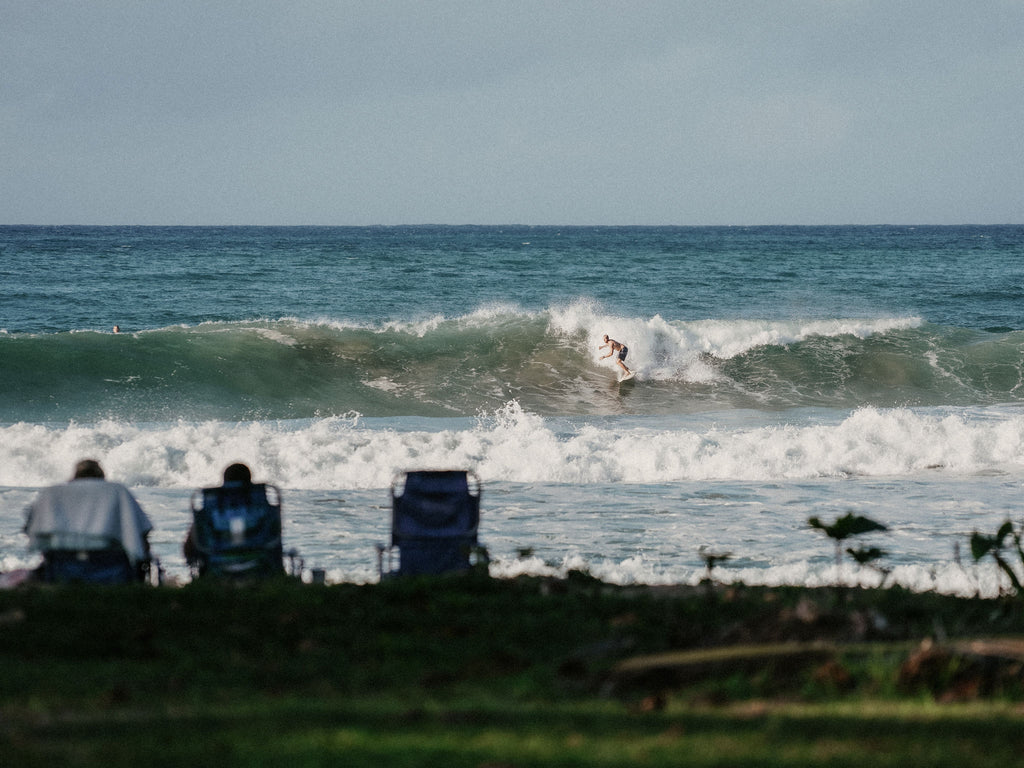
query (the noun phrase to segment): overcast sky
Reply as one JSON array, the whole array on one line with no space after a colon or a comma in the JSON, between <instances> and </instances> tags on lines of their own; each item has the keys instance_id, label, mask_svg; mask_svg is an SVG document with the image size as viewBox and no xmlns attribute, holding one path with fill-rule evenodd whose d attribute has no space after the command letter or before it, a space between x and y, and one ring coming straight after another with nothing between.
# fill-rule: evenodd
<instances>
[{"instance_id":1,"label":"overcast sky","mask_svg":"<svg viewBox=\"0 0 1024 768\"><path fill-rule=\"evenodd\" d=\"M1024 223L1024 3L1020 0L776 0L468 2L152 0L0 0L0 224L731 224Z\"/></svg>"}]
</instances>

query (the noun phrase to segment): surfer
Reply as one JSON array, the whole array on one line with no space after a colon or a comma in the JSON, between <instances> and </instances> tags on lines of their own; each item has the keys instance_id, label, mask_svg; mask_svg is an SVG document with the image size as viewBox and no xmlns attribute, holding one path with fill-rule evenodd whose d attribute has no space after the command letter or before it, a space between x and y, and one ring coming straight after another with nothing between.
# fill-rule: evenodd
<instances>
[{"instance_id":1,"label":"surfer","mask_svg":"<svg viewBox=\"0 0 1024 768\"><path fill-rule=\"evenodd\" d=\"M631 370L623 363L628 353L628 347L604 334L603 339L604 343L597 348L600 349L609 348L609 352L598 359L604 359L618 352L616 363L624 372L627 376L631 375Z\"/></svg>"}]
</instances>

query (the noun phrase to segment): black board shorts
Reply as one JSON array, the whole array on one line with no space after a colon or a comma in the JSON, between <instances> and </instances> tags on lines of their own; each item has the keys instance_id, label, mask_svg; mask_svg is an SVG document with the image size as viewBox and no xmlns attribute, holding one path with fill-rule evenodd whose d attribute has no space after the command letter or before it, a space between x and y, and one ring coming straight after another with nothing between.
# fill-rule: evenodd
<instances>
[{"instance_id":1,"label":"black board shorts","mask_svg":"<svg viewBox=\"0 0 1024 768\"><path fill-rule=\"evenodd\" d=\"M626 357L628 351L628 347L623 346L618 354L618 358L620 361L624 361Z\"/></svg>"}]
</instances>

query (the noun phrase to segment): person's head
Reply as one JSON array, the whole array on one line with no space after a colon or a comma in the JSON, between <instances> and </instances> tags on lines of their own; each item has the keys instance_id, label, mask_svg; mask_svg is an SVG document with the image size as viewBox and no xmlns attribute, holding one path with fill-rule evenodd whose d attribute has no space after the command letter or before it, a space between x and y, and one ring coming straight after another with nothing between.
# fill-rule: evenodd
<instances>
[{"instance_id":1,"label":"person's head","mask_svg":"<svg viewBox=\"0 0 1024 768\"><path fill-rule=\"evenodd\" d=\"M85 459L78 462L75 468L73 479L93 478L98 479L102 479L106 476L98 461L91 459Z\"/></svg>"},{"instance_id":2,"label":"person's head","mask_svg":"<svg viewBox=\"0 0 1024 768\"><path fill-rule=\"evenodd\" d=\"M250 469L245 464L239 463L233 463L224 469L223 478L224 483L230 483L251 484L252 481Z\"/></svg>"},{"instance_id":3,"label":"person's head","mask_svg":"<svg viewBox=\"0 0 1024 768\"><path fill-rule=\"evenodd\" d=\"M606 342L608 342L609 341L609 337L606 333L603 337L603 341Z\"/></svg>"},{"instance_id":4,"label":"person's head","mask_svg":"<svg viewBox=\"0 0 1024 768\"><path fill-rule=\"evenodd\" d=\"M120 331L119 325L114 325L113 328L113 333L118 334Z\"/></svg>"}]
</instances>

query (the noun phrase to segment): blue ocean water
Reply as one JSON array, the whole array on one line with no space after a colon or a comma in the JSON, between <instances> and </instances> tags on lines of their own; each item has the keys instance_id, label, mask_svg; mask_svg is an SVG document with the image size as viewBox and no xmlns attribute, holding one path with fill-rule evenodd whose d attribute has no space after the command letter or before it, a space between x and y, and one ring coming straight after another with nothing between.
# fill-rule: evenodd
<instances>
[{"instance_id":1,"label":"blue ocean water","mask_svg":"<svg viewBox=\"0 0 1024 768\"><path fill-rule=\"evenodd\" d=\"M372 228L0 227L0 569L32 563L20 530L22 510L39 487L65 479L76 459L91 455L135 491L157 526L153 544L171 573L187 578L180 551L192 488L215 483L223 466L238 459L284 490L287 540L334 581L375 579L374 544L387 538L388 487L401 469L451 466L473 468L484 482L484 532L496 575L586 568L603 578L624 582L694 582L704 573L699 546L732 553L718 577L760 583L822 583L837 579L831 548L805 522L810 515L867 514L891 527L872 542L886 549L894 578L918 589L995 590L995 573L957 558L973 529L994 530L1004 518L1021 519L1017 501L1024 471L1024 227L419 227ZM605 332L628 345L636 381L622 384L597 349ZM841 578L869 581L877 574L846 566Z\"/></svg>"}]
</instances>

